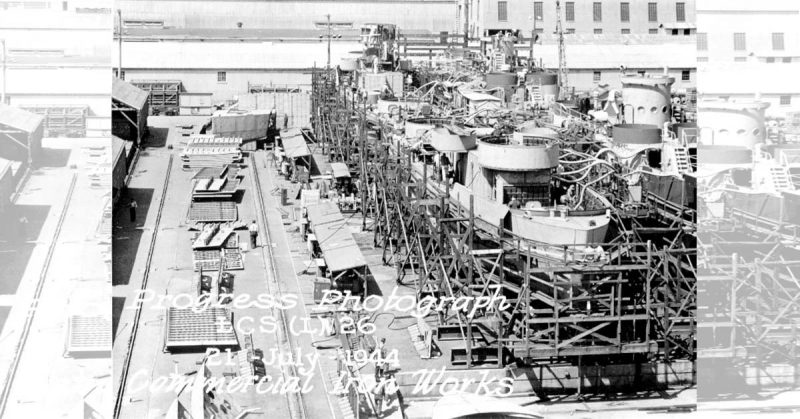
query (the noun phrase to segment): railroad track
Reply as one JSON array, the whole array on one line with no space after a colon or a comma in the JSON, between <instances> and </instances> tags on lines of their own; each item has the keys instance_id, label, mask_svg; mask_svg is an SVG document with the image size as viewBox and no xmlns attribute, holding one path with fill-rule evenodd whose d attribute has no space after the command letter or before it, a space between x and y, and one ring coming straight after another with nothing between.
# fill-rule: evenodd
<instances>
[{"instance_id":1,"label":"railroad track","mask_svg":"<svg viewBox=\"0 0 800 419\"><path fill-rule=\"evenodd\" d=\"M21 357L25 347L36 312L38 308L38 301L41 295L49 269L53 254L65 220L72 198L77 180L77 174L73 173L72 177L65 201L60 214L52 240L48 248L42 268L35 288L33 297L24 322L19 342L13 356L0 396L0 417L4 416L7 405L8 399L17 371Z\"/></svg>"},{"instance_id":2,"label":"railroad track","mask_svg":"<svg viewBox=\"0 0 800 419\"><path fill-rule=\"evenodd\" d=\"M277 296L282 294L278 280L278 276L271 244L272 242L266 216L264 194L256 167L255 153L250 153L250 160L252 172L252 181L254 193L254 204L256 212L264 233L260 249L265 262L266 278L265 284L269 294ZM276 336L279 350L282 357L295 353L288 322L284 310L273 308L273 312L277 310L277 316L280 320ZM303 397L301 392L287 392L287 400L291 417L295 419L305 419L307 415ZM295 365L282 366L284 379L299 377Z\"/></svg>"},{"instance_id":3,"label":"railroad track","mask_svg":"<svg viewBox=\"0 0 800 419\"><path fill-rule=\"evenodd\" d=\"M138 297L133 321L120 376L120 381L115 400L113 415L115 419L119 418L123 402L127 378L130 366L132 354L141 315L143 301ZM170 153L168 165L153 229L152 229L150 245L148 250L144 273L139 291L146 291L157 236L160 224L171 172L173 164L173 155Z\"/></svg>"}]
</instances>

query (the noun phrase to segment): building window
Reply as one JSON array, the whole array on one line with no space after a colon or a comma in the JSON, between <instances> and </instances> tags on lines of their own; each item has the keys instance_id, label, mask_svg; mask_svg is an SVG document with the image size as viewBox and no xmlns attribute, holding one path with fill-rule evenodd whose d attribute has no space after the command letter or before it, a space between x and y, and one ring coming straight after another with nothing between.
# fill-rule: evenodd
<instances>
[{"instance_id":1,"label":"building window","mask_svg":"<svg viewBox=\"0 0 800 419\"><path fill-rule=\"evenodd\" d=\"M501 21L507 21L508 19L507 1L498 1L498 20Z\"/></svg>"},{"instance_id":2,"label":"building window","mask_svg":"<svg viewBox=\"0 0 800 419\"><path fill-rule=\"evenodd\" d=\"M697 33L696 40L697 45L696 46L697 50L702 51L707 51L708 47L708 43L707 34L705 33Z\"/></svg>"},{"instance_id":3,"label":"building window","mask_svg":"<svg viewBox=\"0 0 800 419\"><path fill-rule=\"evenodd\" d=\"M747 58L745 57L735 57L734 60L734 62L746 62L747 60Z\"/></svg>"},{"instance_id":4,"label":"building window","mask_svg":"<svg viewBox=\"0 0 800 419\"><path fill-rule=\"evenodd\" d=\"M597 35L600 34L604 33L603 32L601 28L595 28L593 33Z\"/></svg>"},{"instance_id":5,"label":"building window","mask_svg":"<svg viewBox=\"0 0 800 419\"><path fill-rule=\"evenodd\" d=\"M626 2L622 2L621 4L620 2L620 16L621 22L629 22L630 20L630 3Z\"/></svg>"},{"instance_id":6,"label":"building window","mask_svg":"<svg viewBox=\"0 0 800 419\"><path fill-rule=\"evenodd\" d=\"M626 28L622 28L624 29L621 29L621 34L629 34L631 33L630 29Z\"/></svg>"},{"instance_id":7,"label":"building window","mask_svg":"<svg viewBox=\"0 0 800 419\"><path fill-rule=\"evenodd\" d=\"M785 106L791 105L791 99L792 99L790 95L781 95L780 98L780 105Z\"/></svg>"},{"instance_id":8,"label":"building window","mask_svg":"<svg viewBox=\"0 0 800 419\"><path fill-rule=\"evenodd\" d=\"M681 2L677 2L679 3L676 3L676 21L679 22L685 22L685 3Z\"/></svg>"},{"instance_id":9,"label":"building window","mask_svg":"<svg viewBox=\"0 0 800 419\"><path fill-rule=\"evenodd\" d=\"M218 83L225 83L226 81L226 72L222 71L221 71L217 73L217 79Z\"/></svg>"},{"instance_id":10,"label":"building window","mask_svg":"<svg viewBox=\"0 0 800 419\"><path fill-rule=\"evenodd\" d=\"M690 81L691 79L691 77L690 70L682 70L681 75L681 80L684 81Z\"/></svg>"},{"instance_id":11,"label":"building window","mask_svg":"<svg viewBox=\"0 0 800 419\"><path fill-rule=\"evenodd\" d=\"M598 2L594 2L593 5L593 21L596 22L601 22L602 20L602 3Z\"/></svg>"},{"instance_id":12,"label":"building window","mask_svg":"<svg viewBox=\"0 0 800 419\"><path fill-rule=\"evenodd\" d=\"M566 2L565 15L565 20L568 21L574 21L575 19L574 7L575 3L573 2Z\"/></svg>"},{"instance_id":13,"label":"building window","mask_svg":"<svg viewBox=\"0 0 800 419\"><path fill-rule=\"evenodd\" d=\"M782 33L772 33L772 46L773 50L784 50L784 34Z\"/></svg>"},{"instance_id":14,"label":"building window","mask_svg":"<svg viewBox=\"0 0 800 419\"><path fill-rule=\"evenodd\" d=\"M648 30L648 33L651 34L658 34L659 30L656 28L652 28Z\"/></svg>"},{"instance_id":15,"label":"building window","mask_svg":"<svg viewBox=\"0 0 800 419\"><path fill-rule=\"evenodd\" d=\"M745 33L734 33L734 50L739 51L744 51L746 48L746 37Z\"/></svg>"},{"instance_id":16,"label":"building window","mask_svg":"<svg viewBox=\"0 0 800 419\"><path fill-rule=\"evenodd\" d=\"M673 29L672 28L671 33L673 36L677 36L679 32L679 30L677 29Z\"/></svg>"},{"instance_id":17,"label":"building window","mask_svg":"<svg viewBox=\"0 0 800 419\"><path fill-rule=\"evenodd\" d=\"M708 62L708 57L697 57L697 62Z\"/></svg>"},{"instance_id":18,"label":"building window","mask_svg":"<svg viewBox=\"0 0 800 419\"><path fill-rule=\"evenodd\" d=\"M537 20L543 20L543 2L539 1L535 2L534 3L534 18Z\"/></svg>"},{"instance_id":19,"label":"building window","mask_svg":"<svg viewBox=\"0 0 800 419\"><path fill-rule=\"evenodd\" d=\"M123 69L120 73L120 78L121 80L125 80L125 72Z\"/></svg>"},{"instance_id":20,"label":"building window","mask_svg":"<svg viewBox=\"0 0 800 419\"><path fill-rule=\"evenodd\" d=\"M594 71L593 74L593 81L596 82L600 82L601 80L601 72L599 71Z\"/></svg>"},{"instance_id":21,"label":"building window","mask_svg":"<svg viewBox=\"0 0 800 419\"><path fill-rule=\"evenodd\" d=\"M567 28L566 30L566 34L575 34L575 29L573 28Z\"/></svg>"},{"instance_id":22,"label":"building window","mask_svg":"<svg viewBox=\"0 0 800 419\"><path fill-rule=\"evenodd\" d=\"M785 63L790 63L792 62L792 58L790 57L783 57L783 58L782 62ZM123 73L124 75L124 72Z\"/></svg>"},{"instance_id":23,"label":"building window","mask_svg":"<svg viewBox=\"0 0 800 419\"><path fill-rule=\"evenodd\" d=\"M639 76L644 77L646 75L646 71L644 70L638 70L637 72Z\"/></svg>"},{"instance_id":24,"label":"building window","mask_svg":"<svg viewBox=\"0 0 800 419\"><path fill-rule=\"evenodd\" d=\"M649 2L651 3L648 3L648 21L651 22L656 22L658 21L657 10L657 3L653 2Z\"/></svg>"},{"instance_id":25,"label":"building window","mask_svg":"<svg viewBox=\"0 0 800 419\"><path fill-rule=\"evenodd\" d=\"M767 63L775 63L775 57L767 57L766 60Z\"/></svg>"}]
</instances>

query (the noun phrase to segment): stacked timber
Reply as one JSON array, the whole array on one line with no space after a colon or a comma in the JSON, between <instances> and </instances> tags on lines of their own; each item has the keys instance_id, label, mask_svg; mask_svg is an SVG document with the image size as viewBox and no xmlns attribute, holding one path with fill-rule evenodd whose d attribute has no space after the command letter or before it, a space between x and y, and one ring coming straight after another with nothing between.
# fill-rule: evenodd
<instances>
[{"instance_id":1,"label":"stacked timber","mask_svg":"<svg viewBox=\"0 0 800 419\"><path fill-rule=\"evenodd\" d=\"M240 162L242 158L241 148L242 138L224 137L215 137L212 135L197 135L191 137L181 155L184 169L191 169L211 167L220 167L229 164Z\"/></svg>"},{"instance_id":2,"label":"stacked timber","mask_svg":"<svg viewBox=\"0 0 800 419\"><path fill-rule=\"evenodd\" d=\"M193 178L194 183L192 195L192 200L199 199L232 199L237 190L241 180L239 176L239 167L232 165L225 165L224 167L210 168L203 168Z\"/></svg>"}]
</instances>

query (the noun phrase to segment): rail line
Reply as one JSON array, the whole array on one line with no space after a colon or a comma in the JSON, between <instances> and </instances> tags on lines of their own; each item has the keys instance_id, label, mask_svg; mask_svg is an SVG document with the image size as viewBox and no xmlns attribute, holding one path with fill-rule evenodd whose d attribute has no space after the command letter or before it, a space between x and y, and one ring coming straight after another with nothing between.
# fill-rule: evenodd
<instances>
[{"instance_id":1,"label":"rail line","mask_svg":"<svg viewBox=\"0 0 800 419\"><path fill-rule=\"evenodd\" d=\"M141 299L137 297L137 303L133 321L120 376L120 384L117 390L115 401L113 416L115 419L119 418L120 413L126 386L127 377L130 366L132 354L140 319L143 303ZM170 153L168 165L153 229L151 235L150 245L148 250L144 273L139 291L144 291L147 287L156 240L160 224L171 172L174 156Z\"/></svg>"},{"instance_id":2,"label":"rail line","mask_svg":"<svg viewBox=\"0 0 800 419\"><path fill-rule=\"evenodd\" d=\"M254 191L255 191L254 204L258 218L263 228L264 233L261 250L265 263L267 291L273 295L282 295L281 291L271 245L272 241L267 220L263 192L256 167L255 153L250 153L250 159ZM278 343L278 348L282 356L295 353L289 330L289 325L283 310L277 309L278 315L280 319L279 328L276 332ZM287 391L287 399L290 415L296 419L303 419L307 417L302 392L293 393ZM283 366L283 371L284 378L290 377L294 380L298 378L296 366L292 365Z\"/></svg>"},{"instance_id":3,"label":"rail line","mask_svg":"<svg viewBox=\"0 0 800 419\"><path fill-rule=\"evenodd\" d=\"M18 345L15 352L0 395L0 417L3 417L14 379L19 365L20 359L25 347L36 312L38 308L38 301L41 295L56 245L72 199L77 180L77 174L73 173L72 177L65 201L60 214L52 240L48 248L44 263L39 276L35 289L32 301L27 313Z\"/></svg>"}]
</instances>

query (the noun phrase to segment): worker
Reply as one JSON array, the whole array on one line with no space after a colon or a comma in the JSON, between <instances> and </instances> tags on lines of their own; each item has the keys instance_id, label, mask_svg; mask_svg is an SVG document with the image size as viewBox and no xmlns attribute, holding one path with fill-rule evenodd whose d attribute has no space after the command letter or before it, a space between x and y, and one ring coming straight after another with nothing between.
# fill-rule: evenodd
<instances>
[{"instance_id":1,"label":"worker","mask_svg":"<svg viewBox=\"0 0 800 419\"><path fill-rule=\"evenodd\" d=\"M137 214L136 211L138 207L138 206L137 202L133 199L132 199L129 205L130 222L135 223L137 218Z\"/></svg>"},{"instance_id":2,"label":"worker","mask_svg":"<svg viewBox=\"0 0 800 419\"><path fill-rule=\"evenodd\" d=\"M256 248L257 246L258 226L255 220L253 220L248 227L250 237L251 247L252 248Z\"/></svg>"},{"instance_id":3,"label":"worker","mask_svg":"<svg viewBox=\"0 0 800 419\"><path fill-rule=\"evenodd\" d=\"M386 351L385 347L386 339L387 338L383 337L376 346L373 353L376 354L375 377L376 383L382 377L385 371L386 367L385 365Z\"/></svg>"},{"instance_id":4,"label":"worker","mask_svg":"<svg viewBox=\"0 0 800 419\"><path fill-rule=\"evenodd\" d=\"M520 202L516 197L512 197L508 204L509 208L514 209L518 209L521 207L521 203Z\"/></svg>"}]
</instances>

